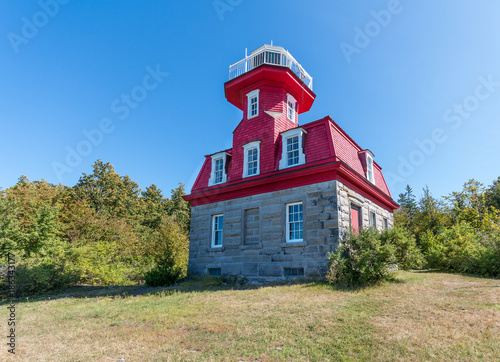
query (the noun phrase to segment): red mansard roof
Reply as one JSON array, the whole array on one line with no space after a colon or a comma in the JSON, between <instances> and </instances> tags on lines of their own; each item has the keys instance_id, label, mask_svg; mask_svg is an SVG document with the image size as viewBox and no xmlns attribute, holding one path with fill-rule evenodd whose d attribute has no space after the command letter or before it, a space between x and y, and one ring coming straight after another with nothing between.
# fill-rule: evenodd
<instances>
[{"instance_id":1,"label":"red mansard roof","mask_svg":"<svg viewBox=\"0 0 500 362\"><path fill-rule=\"evenodd\" d=\"M281 139L278 140L276 159L269 161L275 164L274 171L246 178L239 177L218 185L208 186L211 170L211 159L208 155L193 186L191 195L184 197L194 206L267 192L332 180L339 180L355 191L372 200L382 207L392 212L399 207L393 200L381 171L381 167L373 161L375 186L366 179L366 166L362 154L365 150L360 147L328 116L322 119L300 126L308 132L305 136L304 151L306 158L305 164L281 170L277 167L281 152ZM233 159L228 164L229 169L244 161ZM271 158L261 156L261 162ZM231 155L233 149L225 150Z\"/></svg>"}]
</instances>

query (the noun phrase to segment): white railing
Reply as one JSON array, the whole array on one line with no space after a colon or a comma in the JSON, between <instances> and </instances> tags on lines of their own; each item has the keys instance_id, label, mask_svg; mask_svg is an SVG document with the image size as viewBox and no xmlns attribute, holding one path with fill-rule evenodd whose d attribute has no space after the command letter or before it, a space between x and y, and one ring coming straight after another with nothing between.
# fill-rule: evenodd
<instances>
[{"instance_id":1,"label":"white railing","mask_svg":"<svg viewBox=\"0 0 500 362\"><path fill-rule=\"evenodd\" d=\"M263 64L266 64L282 66L290 68L302 81L302 82L312 90L313 79L293 57L288 51L281 47L266 45L263 46L254 51L243 59L229 67L229 80L233 79Z\"/></svg>"}]
</instances>

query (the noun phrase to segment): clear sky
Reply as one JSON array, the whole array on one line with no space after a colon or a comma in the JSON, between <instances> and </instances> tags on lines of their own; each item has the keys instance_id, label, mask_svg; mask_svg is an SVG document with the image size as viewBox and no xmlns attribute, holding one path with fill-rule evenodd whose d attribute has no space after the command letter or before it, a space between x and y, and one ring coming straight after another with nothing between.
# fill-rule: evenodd
<instances>
[{"instance_id":1,"label":"clear sky","mask_svg":"<svg viewBox=\"0 0 500 362\"><path fill-rule=\"evenodd\" d=\"M127 174L144 189L154 182L167 196L180 180L190 189L206 155L230 147L233 131L243 114L225 100L223 83L228 80L228 66L244 57L245 47L250 51L272 41L288 50L314 79L315 103L310 111L300 116L299 123L304 124L329 115L362 147L370 149L381 166L395 200L408 182L419 196L422 187L428 185L436 197L458 189L471 177L488 185L500 175L500 2L496 0L470 1L461 0L429 1L261 1L239 0L175 1L117 1L41 0L41 1L0 1L0 188L11 187L23 173L30 179L74 185L83 172L89 173L96 158L112 163L119 174Z\"/></svg>"}]
</instances>

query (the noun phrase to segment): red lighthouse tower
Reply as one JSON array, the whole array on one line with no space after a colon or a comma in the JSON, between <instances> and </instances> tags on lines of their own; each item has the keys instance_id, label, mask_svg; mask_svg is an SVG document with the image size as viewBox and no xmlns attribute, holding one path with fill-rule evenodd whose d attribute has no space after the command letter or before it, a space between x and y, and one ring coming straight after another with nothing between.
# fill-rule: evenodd
<instances>
[{"instance_id":1,"label":"red lighthouse tower","mask_svg":"<svg viewBox=\"0 0 500 362\"><path fill-rule=\"evenodd\" d=\"M260 164L257 174L265 174L279 169L279 164L282 147L280 133L298 127L298 115L309 110L316 97L312 90L312 79L297 61L283 47L264 45L256 50L239 62L229 67L230 80L225 85L225 94L228 101L243 111L243 118L233 133L233 159L244 158L245 145L255 141L259 142ZM228 175L228 181L236 180L246 176L253 176L244 171L244 163L239 163L233 167Z\"/></svg>"}]
</instances>

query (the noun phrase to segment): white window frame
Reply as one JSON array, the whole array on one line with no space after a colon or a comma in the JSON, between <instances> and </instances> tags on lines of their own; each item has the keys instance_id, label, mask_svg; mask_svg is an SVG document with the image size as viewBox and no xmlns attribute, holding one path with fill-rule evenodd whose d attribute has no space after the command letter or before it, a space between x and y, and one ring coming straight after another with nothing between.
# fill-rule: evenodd
<instances>
[{"instance_id":1,"label":"white window frame","mask_svg":"<svg viewBox=\"0 0 500 362\"><path fill-rule=\"evenodd\" d=\"M383 224L384 230L387 230L388 228L388 219L386 218L383 219Z\"/></svg>"},{"instance_id":2,"label":"white window frame","mask_svg":"<svg viewBox=\"0 0 500 362\"><path fill-rule=\"evenodd\" d=\"M242 174L242 178L255 176L260 174L260 145L261 141L260 140L258 141L254 141L243 145L244 153L243 176ZM248 151L252 150L253 149L257 149L257 171L255 174L249 175L248 172Z\"/></svg>"},{"instance_id":3,"label":"white window frame","mask_svg":"<svg viewBox=\"0 0 500 362\"><path fill-rule=\"evenodd\" d=\"M304 209L303 202L292 202L294 203L289 203L285 205L286 207L286 221L285 219L286 225L286 242L289 243L302 242L305 240L303 239L304 233ZM295 205L301 205L302 207L302 221L301 219L302 225L302 239L290 239L290 223L289 219L290 213L290 207Z\"/></svg>"},{"instance_id":4,"label":"white window frame","mask_svg":"<svg viewBox=\"0 0 500 362\"><path fill-rule=\"evenodd\" d=\"M366 161L367 167L366 176L368 180L369 181L373 184L375 184L374 172L373 157L368 151L366 154Z\"/></svg>"},{"instance_id":5,"label":"white window frame","mask_svg":"<svg viewBox=\"0 0 500 362\"><path fill-rule=\"evenodd\" d=\"M296 114L296 102L295 98L291 95L287 93L287 101L286 105L287 113L286 111L287 117L288 119L294 123L297 123L295 122ZM290 108L290 104L288 103L292 103L292 105Z\"/></svg>"},{"instance_id":6,"label":"white window frame","mask_svg":"<svg viewBox=\"0 0 500 362\"><path fill-rule=\"evenodd\" d=\"M224 183L227 182L226 165L227 157L227 153L225 152L219 152L219 153L212 155L211 158L212 163L211 166L211 177L210 175L208 186L211 186ZM215 170L216 161L222 159L223 163L223 169L222 167L223 175L222 180L223 181L215 183L216 179Z\"/></svg>"},{"instance_id":7,"label":"white window frame","mask_svg":"<svg viewBox=\"0 0 500 362\"><path fill-rule=\"evenodd\" d=\"M217 248L222 247L223 243L223 226L224 222L223 218L223 214L215 214L217 215L212 215L212 224L211 229L212 233L211 240L211 247L213 248ZM217 231L221 233L220 241L220 245L216 245L215 243L216 239L216 235ZM220 226L220 228L216 229L216 219L220 217L222 217L222 222Z\"/></svg>"},{"instance_id":8,"label":"white window frame","mask_svg":"<svg viewBox=\"0 0 500 362\"><path fill-rule=\"evenodd\" d=\"M255 90L250 92L246 94L247 98L247 119L250 119L259 115L259 94L260 90L258 89ZM257 113L253 115L251 113L251 99L253 98L256 97L257 101L256 103L257 107Z\"/></svg>"},{"instance_id":9,"label":"white window frame","mask_svg":"<svg viewBox=\"0 0 500 362\"><path fill-rule=\"evenodd\" d=\"M303 128L299 127L281 133L282 137L282 155L281 159L279 163L279 170L283 169L296 166L301 165L306 163L305 155L303 149L303 140L304 136L307 132ZM287 139L291 138L296 136L298 137L298 141L299 149L298 147L299 159L299 163L292 165L288 166L287 151Z\"/></svg>"}]
</instances>

